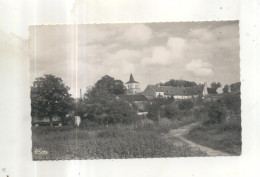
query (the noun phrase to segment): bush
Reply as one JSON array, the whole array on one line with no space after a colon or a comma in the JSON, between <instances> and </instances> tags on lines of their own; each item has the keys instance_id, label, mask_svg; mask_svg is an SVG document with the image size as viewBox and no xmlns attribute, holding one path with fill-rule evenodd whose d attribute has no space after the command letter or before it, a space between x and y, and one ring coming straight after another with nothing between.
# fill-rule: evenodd
<instances>
[{"instance_id":1,"label":"bush","mask_svg":"<svg viewBox=\"0 0 260 177\"><path fill-rule=\"evenodd\" d=\"M222 104L219 102L213 102L206 106L206 107L208 114L208 121L206 121L206 125L207 123L212 124L217 124L223 122L225 119L225 111Z\"/></svg>"},{"instance_id":2,"label":"bush","mask_svg":"<svg viewBox=\"0 0 260 177\"><path fill-rule=\"evenodd\" d=\"M164 115L160 115L163 114L164 108L166 105L170 105L175 101L172 99L157 98L155 99L154 99L149 103L146 105L146 109L148 112L147 117L152 120L154 121L158 121L158 118Z\"/></svg>"},{"instance_id":3,"label":"bush","mask_svg":"<svg viewBox=\"0 0 260 177\"><path fill-rule=\"evenodd\" d=\"M136 108L132 105L121 100L116 98L116 96L108 93L102 90L90 90L85 96L83 100L81 100L78 104L77 111L82 117L83 118L97 123L102 125L103 126L110 124L123 123L132 123L136 116Z\"/></svg>"},{"instance_id":4,"label":"bush","mask_svg":"<svg viewBox=\"0 0 260 177\"><path fill-rule=\"evenodd\" d=\"M225 97L222 98L222 101L225 106L228 110L233 111L236 113L240 114L241 110L241 100L240 95L236 94L238 95L226 94Z\"/></svg>"},{"instance_id":5,"label":"bush","mask_svg":"<svg viewBox=\"0 0 260 177\"><path fill-rule=\"evenodd\" d=\"M179 109L182 110L189 110L193 108L194 106L193 102L190 100L183 100L179 102Z\"/></svg>"},{"instance_id":6,"label":"bush","mask_svg":"<svg viewBox=\"0 0 260 177\"><path fill-rule=\"evenodd\" d=\"M166 117L170 119L171 119L177 116L178 112L174 106L175 105L169 104L171 105L167 105L164 107L164 111L165 117Z\"/></svg>"},{"instance_id":7,"label":"bush","mask_svg":"<svg viewBox=\"0 0 260 177\"><path fill-rule=\"evenodd\" d=\"M241 122L236 120L237 121L226 121L222 124L221 129L221 131L232 131L234 130L241 131Z\"/></svg>"}]
</instances>

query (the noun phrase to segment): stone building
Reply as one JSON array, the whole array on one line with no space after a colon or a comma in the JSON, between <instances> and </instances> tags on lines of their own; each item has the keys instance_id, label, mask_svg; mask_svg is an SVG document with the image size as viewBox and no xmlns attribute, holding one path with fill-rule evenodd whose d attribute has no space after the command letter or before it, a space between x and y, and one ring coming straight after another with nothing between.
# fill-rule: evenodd
<instances>
[{"instance_id":1,"label":"stone building","mask_svg":"<svg viewBox=\"0 0 260 177\"><path fill-rule=\"evenodd\" d=\"M208 94L207 87L206 83L202 84L204 85L200 85L191 87L177 87L167 86L153 85L148 85L144 91L143 90L143 95L147 97L149 99L160 97L166 98L170 98L172 97L175 99L187 99L196 98L201 97L199 98L204 98L204 96Z\"/></svg>"},{"instance_id":2,"label":"stone building","mask_svg":"<svg viewBox=\"0 0 260 177\"><path fill-rule=\"evenodd\" d=\"M126 92L127 95L134 95L140 93L140 83L136 81L135 80L131 72L129 81L125 83L126 89L127 89Z\"/></svg>"}]
</instances>

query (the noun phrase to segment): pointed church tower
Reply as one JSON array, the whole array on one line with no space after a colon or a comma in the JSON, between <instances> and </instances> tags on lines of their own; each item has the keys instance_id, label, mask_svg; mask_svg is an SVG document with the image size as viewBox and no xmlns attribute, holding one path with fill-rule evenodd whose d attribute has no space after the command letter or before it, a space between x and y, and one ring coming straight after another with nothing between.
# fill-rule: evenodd
<instances>
[{"instance_id":1,"label":"pointed church tower","mask_svg":"<svg viewBox=\"0 0 260 177\"><path fill-rule=\"evenodd\" d=\"M126 89L127 87L126 94L129 95L133 95L140 92L140 83L134 80L134 78L131 72L129 81L125 83Z\"/></svg>"}]
</instances>

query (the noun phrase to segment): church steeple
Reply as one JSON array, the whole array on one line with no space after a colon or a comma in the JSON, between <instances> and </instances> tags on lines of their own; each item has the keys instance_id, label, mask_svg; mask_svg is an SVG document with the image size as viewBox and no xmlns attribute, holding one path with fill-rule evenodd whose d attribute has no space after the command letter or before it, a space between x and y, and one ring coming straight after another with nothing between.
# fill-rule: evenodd
<instances>
[{"instance_id":1,"label":"church steeple","mask_svg":"<svg viewBox=\"0 0 260 177\"><path fill-rule=\"evenodd\" d=\"M135 80L131 72L130 76L129 81L125 83L127 89L126 92L128 95L132 95L140 92L140 83L136 81Z\"/></svg>"},{"instance_id":2,"label":"church steeple","mask_svg":"<svg viewBox=\"0 0 260 177\"><path fill-rule=\"evenodd\" d=\"M126 84L133 83L138 83L140 82L135 81L133 76L131 72L129 80Z\"/></svg>"}]
</instances>

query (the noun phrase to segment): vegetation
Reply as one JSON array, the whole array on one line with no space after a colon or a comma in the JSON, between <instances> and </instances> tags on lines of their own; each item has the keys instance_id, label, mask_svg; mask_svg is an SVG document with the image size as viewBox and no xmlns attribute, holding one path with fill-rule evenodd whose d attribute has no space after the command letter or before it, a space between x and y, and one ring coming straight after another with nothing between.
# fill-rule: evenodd
<instances>
[{"instance_id":1,"label":"vegetation","mask_svg":"<svg viewBox=\"0 0 260 177\"><path fill-rule=\"evenodd\" d=\"M231 123L223 123L225 124L220 124L206 125L208 126L203 125L194 129L190 131L186 138L197 143L211 148L214 149L229 153L232 155L240 155L241 153L241 131L238 129L230 129L231 125ZM238 124L240 123L235 123Z\"/></svg>"},{"instance_id":2,"label":"vegetation","mask_svg":"<svg viewBox=\"0 0 260 177\"><path fill-rule=\"evenodd\" d=\"M193 108L194 107L194 103L190 100L183 100L181 101L180 101L178 105L180 110L189 110Z\"/></svg>"},{"instance_id":3,"label":"vegetation","mask_svg":"<svg viewBox=\"0 0 260 177\"><path fill-rule=\"evenodd\" d=\"M80 159L119 158L165 157L196 156L205 156L206 154L198 149L194 149L185 145L176 146L162 138L162 133L166 133L171 129L180 127L195 122L202 122L201 126L193 129L187 136L188 139L203 145L237 155L241 153L241 113L240 109L241 101L239 95L225 92L224 97L216 101L206 102L199 98L188 100L174 100L174 98L156 98L151 100L145 105L145 109L148 113L147 116L138 116L136 106L132 103L121 100L118 95L125 93L125 88L123 82L106 75L96 82L94 86L87 90L83 98L77 99L75 102L69 93L69 87L65 86L61 78L56 77L52 75L47 75L36 79L31 90L32 117L42 118L49 117L51 126L53 117L59 117L64 118L70 113L81 117L81 124L79 128L75 128L72 126L65 126L57 128L52 127L32 127L33 153L34 160ZM165 83L165 85L180 86L193 86L198 85L194 82L175 80L171 80ZM216 91L222 84L219 83L211 83L212 89ZM48 153L43 154L35 153L44 150Z\"/></svg>"},{"instance_id":4,"label":"vegetation","mask_svg":"<svg viewBox=\"0 0 260 177\"><path fill-rule=\"evenodd\" d=\"M68 92L69 91L69 87L64 85L64 84L61 78L53 76L54 75L44 75L44 77L40 77L35 80L32 87L31 88L31 107L32 109L31 114L32 118L37 118L42 119L46 117L50 118L50 125L53 126L53 124L52 120L54 116L60 117L64 119L66 114L72 109L73 105L73 100L71 96Z\"/></svg>"},{"instance_id":5,"label":"vegetation","mask_svg":"<svg viewBox=\"0 0 260 177\"><path fill-rule=\"evenodd\" d=\"M223 90L223 93L227 93L231 90L230 89L229 85L225 85L222 90Z\"/></svg>"},{"instance_id":6,"label":"vegetation","mask_svg":"<svg viewBox=\"0 0 260 177\"><path fill-rule=\"evenodd\" d=\"M190 131L187 138L197 143L210 147L214 149L223 151L232 154L237 155L241 155L241 111L240 106L241 104L240 95L226 94L223 98L215 102L208 103L204 105L202 112L207 113L204 116L204 120L202 125Z\"/></svg>"},{"instance_id":7,"label":"vegetation","mask_svg":"<svg viewBox=\"0 0 260 177\"><path fill-rule=\"evenodd\" d=\"M39 149L47 151L48 153L44 155L33 153L33 159L35 160L84 159L104 159L111 158L115 159L120 158L144 158L175 157L198 156L205 156L206 154L200 150L191 148L187 146L176 146L162 139L160 132L167 128L172 128L168 126L178 126L183 125L179 122L164 123L164 121L154 122L150 120L142 119L137 125L139 126L120 124L114 125L104 128L99 126L82 129L77 130L71 127L54 128L50 127L32 127L33 135L32 139L33 141L33 152Z\"/></svg>"},{"instance_id":8,"label":"vegetation","mask_svg":"<svg viewBox=\"0 0 260 177\"><path fill-rule=\"evenodd\" d=\"M219 82L212 82L211 85L211 89L215 92L217 93L217 89L221 87L221 83Z\"/></svg>"},{"instance_id":9,"label":"vegetation","mask_svg":"<svg viewBox=\"0 0 260 177\"><path fill-rule=\"evenodd\" d=\"M197 86L197 84L195 82L183 80L178 80L172 79L164 83L160 83L160 85L165 86L171 86L175 87L179 86L188 87Z\"/></svg>"},{"instance_id":10,"label":"vegetation","mask_svg":"<svg viewBox=\"0 0 260 177\"><path fill-rule=\"evenodd\" d=\"M121 100L116 98L116 93L120 93L117 87L112 87L113 83L118 83L120 82L108 76L105 76L96 83L94 87L88 90L84 96L84 98L79 100L77 104L77 108L76 113L84 119L90 120L100 124L104 126L109 124L122 123L131 123L133 118L135 118L136 114L136 109L131 105Z\"/></svg>"},{"instance_id":11,"label":"vegetation","mask_svg":"<svg viewBox=\"0 0 260 177\"><path fill-rule=\"evenodd\" d=\"M180 119L183 117L191 115L193 113L193 109L194 105L193 101L189 100L180 100L176 101L173 99L156 98L151 101L151 103L148 103L146 106L148 113L147 117L152 120L158 121L161 117L164 117L170 119Z\"/></svg>"},{"instance_id":12,"label":"vegetation","mask_svg":"<svg viewBox=\"0 0 260 177\"><path fill-rule=\"evenodd\" d=\"M234 83L230 85L230 90L231 92L240 91L241 83L242 82L236 82L238 83Z\"/></svg>"},{"instance_id":13,"label":"vegetation","mask_svg":"<svg viewBox=\"0 0 260 177\"><path fill-rule=\"evenodd\" d=\"M116 95L121 94L125 94L126 90L126 89L123 82L120 80L115 80L114 78L107 75L106 75L101 78L101 79L97 81L95 85L95 89L100 90L106 91L109 94L114 94Z\"/></svg>"}]
</instances>

